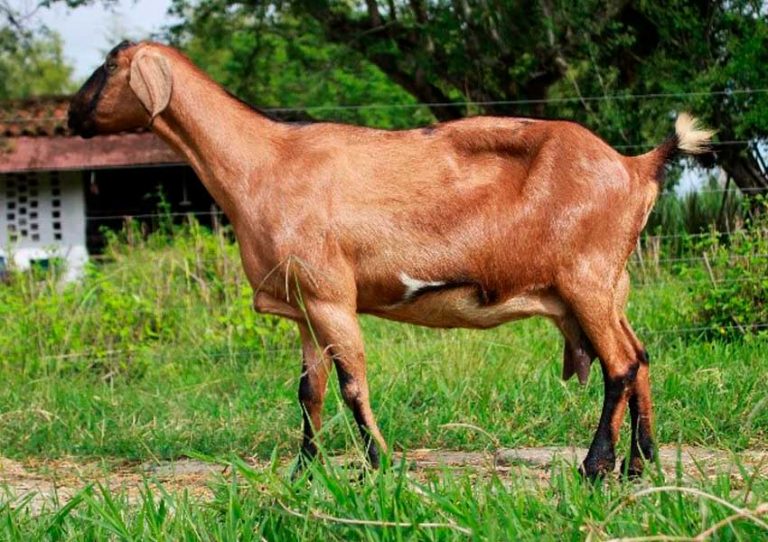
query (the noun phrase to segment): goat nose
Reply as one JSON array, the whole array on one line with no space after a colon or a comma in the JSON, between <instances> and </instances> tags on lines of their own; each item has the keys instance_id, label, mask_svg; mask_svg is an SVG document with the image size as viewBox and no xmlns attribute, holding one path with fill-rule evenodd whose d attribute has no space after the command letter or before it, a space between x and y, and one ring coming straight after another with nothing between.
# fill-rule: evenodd
<instances>
[{"instance_id":1,"label":"goat nose","mask_svg":"<svg viewBox=\"0 0 768 542\"><path fill-rule=\"evenodd\" d=\"M70 130L77 134L82 130L85 123L85 119L83 114L82 109L76 102L72 102L68 110L68 114L67 125Z\"/></svg>"},{"instance_id":2,"label":"goat nose","mask_svg":"<svg viewBox=\"0 0 768 542\"><path fill-rule=\"evenodd\" d=\"M77 132L77 130L79 123L78 121L73 114L74 113L70 110L68 114L68 119L67 124L68 128L74 132Z\"/></svg>"}]
</instances>

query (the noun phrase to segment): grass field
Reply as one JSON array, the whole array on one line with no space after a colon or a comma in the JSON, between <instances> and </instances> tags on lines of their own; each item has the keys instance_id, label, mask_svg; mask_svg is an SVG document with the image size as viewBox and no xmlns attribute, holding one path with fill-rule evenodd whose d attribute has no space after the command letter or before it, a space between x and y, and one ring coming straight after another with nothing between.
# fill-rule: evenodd
<instances>
[{"instance_id":1,"label":"grass field","mask_svg":"<svg viewBox=\"0 0 768 542\"><path fill-rule=\"evenodd\" d=\"M9 495L0 511L0 540L55 539L365 540L532 539L571 540L658 535L692 537L714 526L719 540L751 540L768 536L767 516L768 484L756 469L745 467L718 476L692 477L650 471L641 482L625 483L610 479L593 487L579 479L571 465L552 466L545 481L453 470L417 477L398 467L364 476L328 465L313 468L314 479L291 484L286 473L300 438L300 414L296 399L300 366L297 334L290 324L251 313L250 291L240 273L234 249L222 236L206 234L193 227L172 242L120 240L112 245L108 262L94 269L81 285L63 289L50 280L18 279L0 290L0 351L4 382L0 390L0 439L3 455L23 463L59 458L108 464L203 456L232 465L212 486L213 496L205 499L148 483L141 499L131 501L124 491L89 486L70 500L37 512ZM473 451L503 447L589 445L602 401L602 382L596 366L587 387L560 380L562 340L549 322L531 320L483 332L427 330L363 317L374 409L386 439L396 451L433 448ZM660 271L644 277L631 296L630 316L650 350L659 443L702 446L732 451L768 449L768 336L764 333L729 342L704 340L691 322L700 286L688 273ZM326 405L322 442L327 454L355 453L357 438L333 381ZM253 456L267 467L253 468L239 459ZM735 513L736 521L717 524Z\"/></svg>"}]
</instances>

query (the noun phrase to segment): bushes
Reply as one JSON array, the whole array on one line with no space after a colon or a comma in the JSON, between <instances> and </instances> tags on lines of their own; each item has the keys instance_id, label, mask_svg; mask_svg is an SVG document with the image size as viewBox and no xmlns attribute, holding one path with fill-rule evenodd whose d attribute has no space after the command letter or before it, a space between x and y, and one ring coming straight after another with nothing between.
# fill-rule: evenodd
<instances>
[{"instance_id":1,"label":"bushes","mask_svg":"<svg viewBox=\"0 0 768 542\"><path fill-rule=\"evenodd\" d=\"M715 234L707 242L702 253L706 271L710 280L709 287L699 288L696 320L710 331L708 335L727 338L734 338L753 333L768 333L768 213L768 205L763 204L763 212L748 223L746 228L734 233L724 240Z\"/></svg>"},{"instance_id":2,"label":"bushes","mask_svg":"<svg viewBox=\"0 0 768 542\"><path fill-rule=\"evenodd\" d=\"M688 240L707 233L713 229L722 232L732 231L741 228L750 214L750 202L745 199L737 189L733 188L723 191L715 180L711 179L701 192L691 192L679 197L671 190L661 195L650 216L645 231L645 237L661 236L664 240L665 254L680 256L688 252L692 248Z\"/></svg>"},{"instance_id":3,"label":"bushes","mask_svg":"<svg viewBox=\"0 0 768 542\"><path fill-rule=\"evenodd\" d=\"M213 232L191 222L143 236L131 222L120 232L111 234L101 262L90 264L83 280L78 284L60 285L55 273L11 273L8 285L0 286L0 320L5 324L0 339L0 363L5 368L35 373L52 370L87 370L107 373L138 374L142 373L141 350L163 345L183 345L200 352L265 349L293 332L293 326L276 318L257 314L252 310L252 292L243 274L236 247L226 231Z\"/></svg>"}]
</instances>

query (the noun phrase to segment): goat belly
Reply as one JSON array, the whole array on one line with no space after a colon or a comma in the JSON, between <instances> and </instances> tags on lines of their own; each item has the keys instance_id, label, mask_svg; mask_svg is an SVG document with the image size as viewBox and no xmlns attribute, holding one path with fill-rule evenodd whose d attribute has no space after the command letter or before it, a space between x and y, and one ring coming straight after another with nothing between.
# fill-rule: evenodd
<instances>
[{"instance_id":1,"label":"goat belly","mask_svg":"<svg viewBox=\"0 0 768 542\"><path fill-rule=\"evenodd\" d=\"M507 322L539 315L550 317L559 317L565 313L565 306L558 297L550 293L530 293L513 296L503 299L496 299L477 285L465 284L446 284L442 286L431 285L423 290L395 304L362 311L389 319L432 327L447 328L463 327L468 328L491 328Z\"/></svg>"}]
</instances>

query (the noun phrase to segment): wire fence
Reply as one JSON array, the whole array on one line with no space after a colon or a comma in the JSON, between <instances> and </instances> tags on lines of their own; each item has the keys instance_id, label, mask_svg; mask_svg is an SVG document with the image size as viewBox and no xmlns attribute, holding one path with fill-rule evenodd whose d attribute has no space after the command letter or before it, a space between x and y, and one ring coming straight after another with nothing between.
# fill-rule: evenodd
<instances>
[{"instance_id":1,"label":"wire fence","mask_svg":"<svg viewBox=\"0 0 768 542\"><path fill-rule=\"evenodd\" d=\"M270 113L298 113L308 111L329 111L372 110L381 109L390 110L427 108L480 107L555 104L612 101L657 100L699 97L734 96L743 96L767 94L768 88L742 88L721 90L647 93L608 94L589 96L570 96L535 99L496 100L436 102L385 103L328 105L311 105L266 107L261 110ZM0 121L9 124L31 122L48 122L61 121L64 116L29 117L21 116L0 117Z\"/></svg>"},{"instance_id":2,"label":"wire fence","mask_svg":"<svg viewBox=\"0 0 768 542\"><path fill-rule=\"evenodd\" d=\"M279 356L300 358L302 350L297 342L296 346L276 348L247 347L229 348L211 352L207 346L190 344L186 351L195 350L195 355L180 353L170 345L162 345L163 351L159 352L148 349L126 349L103 351L83 351L40 355L37 360L53 362L95 362L119 359L141 358L157 361L170 360L177 362L189 362L249 359L260 357L275 357ZM768 322L749 324L737 324L722 326L696 326L654 329L641 326L635 330L641 338L651 341L674 336L684 337L693 335L758 332L768 330ZM385 340L373 338L368 341L368 348L384 354L393 348L418 349L423 340ZM475 336L461 335L461 342L464 347L468 344L511 349L519 349L518 345L491 340L482 337L482 332L477 332ZM428 344L424 348L429 349L433 346Z\"/></svg>"},{"instance_id":3,"label":"wire fence","mask_svg":"<svg viewBox=\"0 0 768 542\"><path fill-rule=\"evenodd\" d=\"M235 348L223 348L217 351L210 351L210 345L191 344L181 352L174 344L158 346L164 351L153 351L149 349L95 350L41 355L38 359L45 361L59 361L67 363L95 363L138 358L160 362L171 360L175 362L186 362L283 356L300 357L298 343L295 347L275 348L271 347ZM686 264L689 270L698 268L698 276L683 275L665 276L662 280L672 280L676 287L699 290L706 287L753 283L759 287L768 288L768 276L730 277L721 279L713 275L706 257L702 255L680 258L660 258L651 263L646 262L648 269L643 269L637 261L630 265L635 279L649 277L653 280L660 273L672 272L677 265ZM698 340L702 337L728 336L765 333L768 329L768 323L763 321L746 324L735 323L727 325L685 325L673 327L656 327L640 326L636 331L644 341L667 341L675 337L681 340ZM372 340L369 345L371 349L384 350L391 348L413 347L413 342L406 338L402 341ZM201 256L197 254L192 258L191 263L201 265L219 262L236 257L233 252ZM468 341L472 344L506 348L520 348L512 344L506 344L497 340L490 341L479 335L461 337L462 342ZM745 258L762 260L768 258L768 254L759 253L750 255L730 254L729 261ZM233 261L229 269L239 269L239 264ZM187 260L182 256L174 256L170 259ZM150 216L167 216L160 214L153 214ZM184 352L195 352L192 356ZM763 234L768 230L760 230Z\"/></svg>"}]
</instances>

